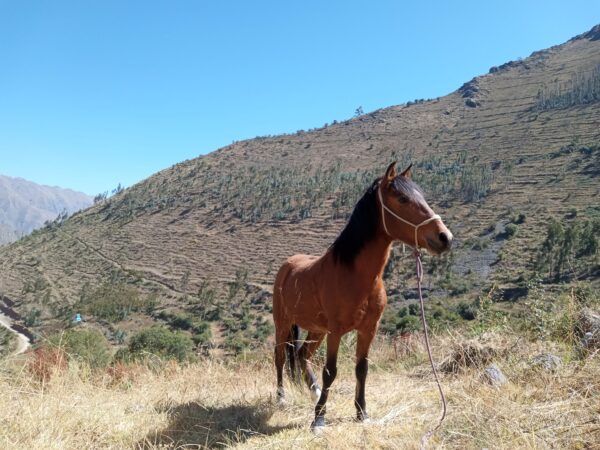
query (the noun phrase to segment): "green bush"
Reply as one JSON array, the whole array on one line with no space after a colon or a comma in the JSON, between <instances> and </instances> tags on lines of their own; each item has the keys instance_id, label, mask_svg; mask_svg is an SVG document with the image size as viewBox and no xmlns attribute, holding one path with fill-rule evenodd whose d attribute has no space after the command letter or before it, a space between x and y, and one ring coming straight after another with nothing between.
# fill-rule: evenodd
<instances>
[{"instance_id":1,"label":"green bush","mask_svg":"<svg viewBox=\"0 0 600 450\"><path fill-rule=\"evenodd\" d=\"M179 332L174 332L164 327L158 326L142 330L131 337L126 351L120 351L117 358L135 360L144 359L150 356L156 356L162 359L174 359L180 362L193 359L193 352L194 346L192 341L189 336Z\"/></svg>"},{"instance_id":2,"label":"green bush","mask_svg":"<svg viewBox=\"0 0 600 450\"><path fill-rule=\"evenodd\" d=\"M445 277L439 280L439 286L444 289L448 290L451 296L458 296L467 293L472 286L471 281L463 276L455 276L450 272L446 272Z\"/></svg>"},{"instance_id":3,"label":"green bush","mask_svg":"<svg viewBox=\"0 0 600 450\"><path fill-rule=\"evenodd\" d=\"M524 213L520 213L518 214L512 218L511 222L517 225L522 224L525 222L526 217Z\"/></svg>"},{"instance_id":4,"label":"green bush","mask_svg":"<svg viewBox=\"0 0 600 450\"><path fill-rule=\"evenodd\" d=\"M28 327L32 327L39 326L41 323L41 311L35 307L30 310L26 312L23 318L25 326Z\"/></svg>"},{"instance_id":5,"label":"green bush","mask_svg":"<svg viewBox=\"0 0 600 450\"><path fill-rule=\"evenodd\" d=\"M412 332L419 330L421 328L421 324L420 320L417 316L413 315L408 315L400 318L396 323L396 328L397 332L401 333Z\"/></svg>"},{"instance_id":6,"label":"green bush","mask_svg":"<svg viewBox=\"0 0 600 450\"><path fill-rule=\"evenodd\" d=\"M10 331L4 327L0 326L0 357L8 354L13 351L16 341L15 334Z\"/></svg>"},{"instance_id":7,"label":"green bush","mask_svg":"<svg viewBox=\"0 0 600 450\"><path fill-rule=\"evenodd\" d=\"M110 347L107 339L101 332L95 329L86 329L81 328L77 329L71 329L61 333L56 334L48 338L50 344L61 348L72 358L83 362L94 368L99 368L106 367L111 359Z\"/></svg>"},{"instance_id":8,"label":"green bush","mask_svg":"<svg viewBox=\"0 0 600 450\"><path fill-rule=\"evenodd\" d=\"M197 322L193 325L192 330L192 339L194 343L198 346L205 345L209 343L212 336L210 325L210 323L202 321L203 322Z\"/></svg>"},{"instance_id":9,"label":"green bush","mask_svg":"<svg viewBox=\"0 0 600 450\"><path fill-rule=\"evenodd\" d=\"M170 321L170 325L176 328L184 330L188 330L192 328L193 324L192 320L188 317L183 315L175 315Z\"/></svg>"},{"instance_id":10,"label":"green bush","mask_svg":"<svg viewBox=\"0 0 600 450\"><path fill-rule=\"evenodd\" d=\"M415 316L420 314L420 308L419 304L415 303L408 305L408 314L411 315Z\"/></svg>"},{"instance_id":11,"label":"green bush","mask_svg":"<svg viewBox=\"0 0 600 450\"><path fill-rule=\"evenodd\" d=\"M516 233L518 229L517 225L513 224L515 223L510 223L505 226L505 233L507 237L508 238L509 238L513 237Z\"/></svg>"},{"instance_id":12,"label":"green bush","mask_svg":"<svg viewBox=\"0 0 600 450\"><path fill-rule=\"evenodd\" d=\"M238 332L237 333L231 334L226 338L226 345L229 349L235 353L240 353L245 350L249 348L250 342L242 333Z\"/></svg>"},{"instance_id":13,"label":"green bush","mask_svg":"<svg viewBox=\"0 0 600 450\"><path fill-rule=\"evenodd\" d=\"M156 306L156 296L150 296L145 297L140 295L136 289L123 283L114 284L112 283L105 283L93 291L84 291L81 296L80 303L82 307L87 313L110 322L117 322L126 319L130 313L140 311L150 312Z\"/></svg>"},{"instance_id":14,"label":"green bush","mask_svg":"<svg viewBox=\"0 0 600 450\"><path fill-rule=\"evenodd\" d=\"M419 317L419 304L411 304L407 307L402 307L396 311L391 308L387 308L382 318L380 325L380 329L381 333L389 335L394 335L403 333L416 331L420 329L421 325Z\"/></svg>"},{"instance_id":15,"label":"green bush","mask_svg":"<svg viewBox=\"0 0 600 450\"><path fill-rule=\"evenodd\" d=\"M456 312L464 319L469 321L473 320L477 318L478 311L477 307L473 304L469 304L464 302L460 302L456 308Z\"/></svg>"}]
</instances>

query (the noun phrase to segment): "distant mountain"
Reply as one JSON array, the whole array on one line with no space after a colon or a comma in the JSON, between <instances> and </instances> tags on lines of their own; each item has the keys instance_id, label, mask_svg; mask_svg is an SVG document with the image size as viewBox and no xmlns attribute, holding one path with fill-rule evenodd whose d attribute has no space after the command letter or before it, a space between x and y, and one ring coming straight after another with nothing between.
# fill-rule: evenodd
<instances>
[{"instance_id":1,"label":"distant mountain","mask_svg":"<svg viewBox=\"0 0 600 450\"><path fill-rule=\"evenodd\" d=\"M21 236L28 234L35 229L41 227L45 221L56 219L58 215L65 211L69 214L90 206L93 202L91 197L83 193L57 187L44 186L20 178L16 178L0 175L0 245L17 240Z\"/></svg>"},{"instance_id":2,"label":"distant mountain","mask_svg":"<svg viewBox=\"0 0 600 450\"><path fill-rule=\"evenodd\" d=\"M19 233L11 227L5 224L0 224L0 245L7 243L12 242L16 240L20 237Z\"/></svg>"}]
</instances>

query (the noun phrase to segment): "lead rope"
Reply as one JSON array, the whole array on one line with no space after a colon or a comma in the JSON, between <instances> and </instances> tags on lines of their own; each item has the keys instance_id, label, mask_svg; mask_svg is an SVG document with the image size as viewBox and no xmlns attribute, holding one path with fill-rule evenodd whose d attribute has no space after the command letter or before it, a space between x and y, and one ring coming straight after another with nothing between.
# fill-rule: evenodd
<instances>
[{"instance_id":1,"label":"lead rope","mask_svg":"<svg viewBox=\"0 0 600 450\"><path fill-rule=\"evenodd\" d=\"M420 306L421 321L423 325L425 341L428 355L431 367L439 392L442 405L442 412L438 424L432 429L423 434L420 440L420 449L423 450L427 448L428 441L433 434L440 428L446 416L447 408L446 400L438 376L433 359L430 347L428 332L424 309L424 303L422 295L422 286L423 270L421 258L421 254L418 249L415 249L416 265L417 283Z\"/></svg>"},{"instance_id":2,"label":"lead rope","mask_svg":"<svg viewBox=\"0 0 600 450\"><path fill-rule=\"evenodd\" d=\"M418 228L435 220L441 220L440 216L436 214L420 223L416 225L399 216L384 204L381 192L381 185L378 188L378 195L381 207L382 225L387 235L393 239L386 226L385 215L386 211L399 220L414 227L415 231L414 235L415 239L414 252L416 259L416 271L418 292L420 304L420 313L424 331L425 342L431 367L439 392L442 405L442 413L438 423L434 428L426 432L420 439L420 449L425 450L429 439L441 426L446 416L447 408L447 404L435 366L430 347L427 325L424 310L424 303L422 295L422 290L423 268L418 243ZM403 253L404 251L404 242L403 244Z\"/></svg>"}]
</instances>

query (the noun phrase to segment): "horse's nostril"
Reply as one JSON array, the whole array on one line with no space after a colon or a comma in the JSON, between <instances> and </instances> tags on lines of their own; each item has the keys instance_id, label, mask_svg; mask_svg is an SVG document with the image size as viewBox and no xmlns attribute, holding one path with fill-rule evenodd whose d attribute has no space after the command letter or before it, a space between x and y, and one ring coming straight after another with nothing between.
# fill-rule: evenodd
<instances>
[{"instance_id":1,"label":"horse's nostril","mask_svg":"<svg viewBox=\"0 0 600 450\"><path fill-rule=\"evenodd\" d=\"M447 246L449 243L449 239L448 235L444 232L441 232L439 236L439 240L445 245Z\"/></svg>"}]
</instances>

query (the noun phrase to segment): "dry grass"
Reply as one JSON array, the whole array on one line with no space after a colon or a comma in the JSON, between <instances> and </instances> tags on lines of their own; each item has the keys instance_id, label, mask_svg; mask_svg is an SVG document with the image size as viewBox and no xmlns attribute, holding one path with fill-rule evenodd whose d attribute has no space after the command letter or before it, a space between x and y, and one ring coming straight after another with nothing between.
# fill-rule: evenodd
<instances>
[{"instance_id":1,"label":"dry grass","mask_svg":"<svg viewBox=\"0 0 600 450\"><path fill-rule=\"evenodd\" d=\"M23 360L8 360L2 364L0 374L0 448L197 448L230 446L241 448L417 448L421 434L435 423L439 413L438 396L420 349L398 361L391 345L380 341L373 350L367 395L372 422L366 425L355 423L353 402L354 384L350 348L342 352L339 374L330 397L327 431L317 437L308 430L313 408L307 392L288 386L288 403L284 408L274 406L274 371L269 356L259 360L228 362L205 360L190 366L167 365L158 373L139 367L122 367L95 374L75 364L42 383L29 373ZM534 371L527 364L528 358L542 351L561 351L542 342L530 343L511 337L488 336L486 342L494 341L495 347L510 348L506 355L494 359L511 381L498 389L482 384L478 366L467 367L456 375L444 375L443 383L449 402L449 416L442 429L431 441L435 448L469 449L559 448L600 448L600 363L597 355L582 361L568 359L556 373ZM463 338L452 336L434 339L437 360L450 355Z\"/></svg>"}]
</instances>

